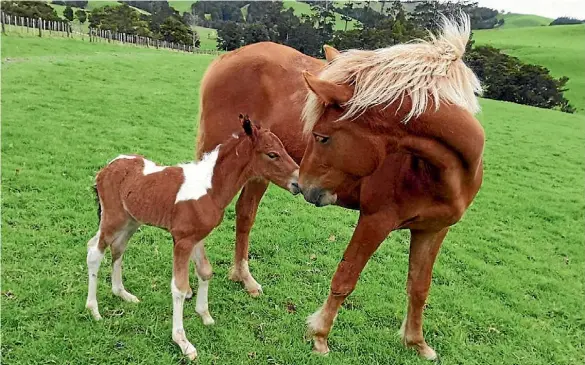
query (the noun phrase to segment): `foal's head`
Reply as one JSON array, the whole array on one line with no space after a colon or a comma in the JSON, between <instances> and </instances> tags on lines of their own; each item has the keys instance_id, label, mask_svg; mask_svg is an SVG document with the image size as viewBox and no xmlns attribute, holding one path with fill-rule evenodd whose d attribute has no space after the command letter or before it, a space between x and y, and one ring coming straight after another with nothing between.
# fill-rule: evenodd
<instances>
[{"instance_id":1,"label":"foal's head","mask_svg":"<svg viewBox=\"0 0 585 365\"><path fill-rule=\"evenodd\" d=\"M288 154L279 138L267 129L258 126L251 122L247 115L240 115L240 119L246 136L252 140L252 155L250 163L250 167L252 171L252 176L266 179L279 186L295 194L299 193L298 180L298 175L299 167L293 159Z\"/></svg>"}]
</instances>

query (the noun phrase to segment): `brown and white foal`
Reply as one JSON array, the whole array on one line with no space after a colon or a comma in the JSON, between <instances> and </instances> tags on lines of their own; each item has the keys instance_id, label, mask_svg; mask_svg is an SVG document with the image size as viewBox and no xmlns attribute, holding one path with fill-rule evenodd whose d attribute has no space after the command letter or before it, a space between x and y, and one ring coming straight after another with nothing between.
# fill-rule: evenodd
<instances>
[{"instance_id":1,"label":"brown and white foal","mask_svg":"<svg viewBox=\"0 0 585 365\"><path fill-rule=\"evenodd\" d=\"M265 179L298 194L298 166L287 153L278 137L266 129L260 128L251 123L247 116L240 116L244 132L237 134L205 156L199 161L170 167L160 166L138 155L122 155L113 160L96 175L96 187L101 211L99 229L95 236L89 240L87 259L89 282L86 306L96 320L101 319L96 296L98 270L106 248L111 247L113 265L112 274L112 292L126 301L138 302L137 298L125 289L122 282L122 257L128 241L140 225L145 224L166 229L171 233L174 241L172 290L173 306L173 322L172 337L184 354L193 360L197 355L195 347L188 341L183 326L183 302L191 292L189 284L189 260L194 261L199 284L195 309L206 325L215 323L208 310L208 285L213 271L206 257L203 240L222 220L225 208L248 180L255 178Z\"/></svg>"}]
</instances>

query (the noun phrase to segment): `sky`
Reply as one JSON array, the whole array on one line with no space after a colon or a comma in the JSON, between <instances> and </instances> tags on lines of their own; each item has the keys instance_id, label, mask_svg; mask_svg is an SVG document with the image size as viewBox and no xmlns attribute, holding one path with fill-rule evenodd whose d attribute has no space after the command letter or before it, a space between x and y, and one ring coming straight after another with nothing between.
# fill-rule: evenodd
<instances>
[{"instance_id":1,"label":"sky","mask_svg":"<svg viewBox=\"0 0 585 365\"><path fill-rule=\"evenodd\" d=\"M480 6L491 8L498 10L505 10L509 12L527 14L534 14L552 18L556 18L562 16L568 16L581 19L585 19L585 0L476 0Z\"/></svg>"}]
</instances>

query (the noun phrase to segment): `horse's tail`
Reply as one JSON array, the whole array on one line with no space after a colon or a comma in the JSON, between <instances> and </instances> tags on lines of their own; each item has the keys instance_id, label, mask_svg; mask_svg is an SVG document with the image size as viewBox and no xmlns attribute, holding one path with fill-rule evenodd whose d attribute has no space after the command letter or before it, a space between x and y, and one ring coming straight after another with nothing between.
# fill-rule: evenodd
<instances>
[{"instance_id":1,"label":"horse's tail","mask_svg":"<svg viewBox=\"0 0 585 365\"><path fill-rule=\"evenodd\" d=\"M99 194L97 187L97 183L96 182L93 186L94 194L95 192L95 197L97 204L98 226L101 222L101 212L102 210L100 201Z\"/></svg>"}]
</instances>

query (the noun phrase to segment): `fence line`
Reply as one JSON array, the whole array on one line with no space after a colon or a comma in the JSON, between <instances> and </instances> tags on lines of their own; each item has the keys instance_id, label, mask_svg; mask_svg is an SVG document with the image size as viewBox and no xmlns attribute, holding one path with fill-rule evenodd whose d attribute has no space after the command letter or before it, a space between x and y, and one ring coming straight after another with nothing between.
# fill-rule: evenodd
<instances>
[{"instance_id":1,"label":"fence line","mask_svg":"<svg viewBox=\"0 0 585 365\"><path fill-rule=\"evenodd\" d=\"M161 40L131 34L115 32L97 28L89 28L88 33L74 31L70 23L61 21L48 21L40 18L36 19L16 16L0 12L1 30L3 34L14 31L22 33L37 33L38 37L42 37L47 35L54 36L71 37L80 37L84 40L87 35L89 42L100 42L115 43L123 45L133 45L137 47L164 49L197 54L219 55L224 52L213 50L202 50L192 45Z\"/></svg>"}]
</instances>

